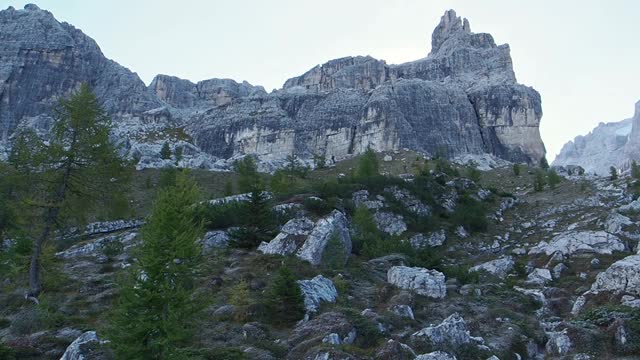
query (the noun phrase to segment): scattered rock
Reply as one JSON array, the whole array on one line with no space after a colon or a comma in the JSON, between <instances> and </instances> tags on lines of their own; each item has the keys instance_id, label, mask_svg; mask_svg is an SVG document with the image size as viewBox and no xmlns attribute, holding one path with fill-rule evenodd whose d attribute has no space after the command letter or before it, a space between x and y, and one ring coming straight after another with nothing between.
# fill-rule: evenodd
<instances>
[{"instance_id":1,"label":"scattered rock","mask_svg":"<svg viewBox=\"0 0 640 360\"><path fill-rule=\"evenodd\" d=\"M298 257L309 262L314 265L318 265L322 263L326 248L329 243L332 236L337 236L340 245L340 249L333 249L342 253L344 263L347 262L351 253L352 245L348 227L348 220L342 212L335 210L327 216L317 221L313 229L296 255Z\"/></svg>"},{"instance_id":2,"label":"scattered rock","mask_svg":"<svg viewBox=\"0 0 640 360\"><path fill-rule=\"evenodd\" d=\"M458 359L454 356L442 351L437 351L426 354L423 354L416 357L414 360L456 360Z\"/></svg>"},{"instance_id":3,"label":"scattered rock","mask_svg":"<svg viewBox=\"0 0 640 360\"><path fill-rule=\"evenodd\" d=\"M441 246L446 240L446 232L442 229L426 235L420 233L413 236L409 240L413 248L418 249L423 249L429 247L434 247Z\"/></svg>"},{"instance_id":4,"label":"scattered rock","mask_svg":"<svg viewBox=\"0 0 640 360\"><path fill-rule=\"evenodd\" d=\"M615 251L625 251L625 244L616 236L603 231L570 231L556 236L549 242L542 241L536 246L529 250L529 254L542 254L551 255L557 252L566 256L583 253L611 254Z\"/></svg>"},{"instance_id":5,"label":"scattered rock","mask_svg":"<svg viewBox=\"0 0 640 360\"><path fill-rule=\"evenodd\" d=\"M418 294L434 298L444 298L446 294L445 276L441 272L434 270L429 270L424 268L400 266L394 266L387 271L387 281L392 284L400 288L410 290Z\"/></svg>"},{"instance_id":6,"label":"scattered rock","mask_svg":"<svg viewBox=\"0 0 640 360\"><path fill-rule=\"evenodd\" d=\"M528 276L526 282L530 284L537 285L544 285L549 282L553 280L552 275L551 277L551 272L547 269L535 268Z\"/></svg>"},{"instance_id":7,"label":"scattered rock","mask_svg":"<svg viewBox=\"0 0 640 360\"><path fill-rule=\"evenodd\" d=\"M103 351L96 350L93 345L100 345L107 342L99 339L95 331L87 331L71 343L67 348L60 360L83 360L94 359L96 360L105 359Z\"/></svg>"},{"instance_id":8,"label":"scattered rock","mask_svg":"<svg viewBox=\"0 0 640 360\"><path fill-rule=\"evenodd\" d=\"M412 320L415 320L413 311L411 307L407 305L395 305L391 307L392 312L393 312L400 316L408 318Z\"/></svg>"},{"instance_id":9,"label":"scattered rock","mask_svg":"<svg viewBox=\"0 0 640 360\"><path fill-rule=\"evenodd\" d=\"M415 352L407 345L394 340L388 340L382 347L381 349L376 352L375 359L382 360L414 360L416 356Z\"/></svg>"},{"instance_id":10,"label":"scattered rock","mask_svg":"<svg viewBox=\"0 0 640 360\"><path fill-rule=\"evenodd\" d=\"M485 271L489 273L502 279L506 277L509 272L513 270L515 263L511 256L507 256L501 258L480 264L473 267L469 269L470 272Z\"/></svg>"},{"instance_id":11,"label":"scattered rock","mask_svg":"<svg viewBox=\"0 0 640 360\"><path fill-rule=\"evenodd\" d=\"M591 288L591 291L612 291L618 293L627 294L635 296L640 296L640 255L633 255L624 258L614 263L605 271L597 275L596 279Z\"/></svg>"},{"instance_id":12,"label":"scattered rock","mask_svg":"<svg viewBox=\"0 0 640 360\"><path fill-rule=\"evenodd\" d=\"M224 248L228 246L230 239L230 235L226 232L228 231L217 230L213 231L210 231L205 234L202 240L202 245L205 252L213 249L220 248Z\"/></svg>"},{"instance_id":13,"label":"scattered rock","mask_svg":"<svg viewBox=\"0 0 640 360\"><path fill-rule=\"evenodd\" d=\"M310 218L302 217L290 220L283 226L279 234L274 239L267 243L263 242L258 248L258 250L266 254L270 254L287 255L295 253L302 245L313 229L315 224Z\"/></svg>"},{"instance_id":14,"label":"scattered rock","mask_svg":"<svg viewBox=\"0 0 640 360\"><path fill-rule=\"evenodd\" d=\"M328 302L332 303L336 301L338 294L336 289L332 281L320 275L319 275L310 280L303 280L297 281L304 296L304 303L307 313L314 313L318 311L321 302Z\"/></svg>"},{"instance_id":15,"label":"scattered rock","mask_svg":"<svg viewBox=\"0 0 640 360\"><path fill-rule=\"evenodd\" d=\"M411 335L414 338L419 338L423 337L429 340L431 344L438 345L446 344L454 346L468 344L474 341L482 342L482 338L477 338L471 337L470 333L467 328L466 322L457 312L448 317L439 324L435 326L429 326Z\"/></svg>"},{"instance_id":16,"label":"scattered rock","mask_svg":"<svg viewBox=\"0 0 640 360\"><path fill-rule=\"evenodd\" d=\"M399 235L403 233L407 230L407 225L404 221L403 216L395 214L388 212L381 211L374 214L374 220L379 230L387 233L391 235Z\"/></svg>"}]
</instances>

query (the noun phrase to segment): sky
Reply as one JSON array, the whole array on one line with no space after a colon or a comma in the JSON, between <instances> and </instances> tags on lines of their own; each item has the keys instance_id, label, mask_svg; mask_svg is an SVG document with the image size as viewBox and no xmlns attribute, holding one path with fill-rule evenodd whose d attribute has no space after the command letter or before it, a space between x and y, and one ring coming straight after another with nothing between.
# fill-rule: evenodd
<instances>
[{"instance_id":1,"label":"sky","mask_svg":"<svg viewBox=\"0 0 640 360\"><path fill-rule=\"evenodd\" d=\"M119 0L99 1L77 0L33 0L39 7L51 11L59 21L69 22L96 40L105 55L135 72L148 84L156 74L175 75L195 82L210 78L230 78L263 86L268 90L281 87L285 80L331 59L352 55L370 55L391 64L415 60L429 54L431 34L445 10L454 8L459 16L469 18L472 32L489 32L498 44L509 43L518 82L535 88L541 95L544 115L540 127L548 158L552 160L566 142L591 131L598 123L623 120L632 116L635 102L640 100L640 31L637 24L640 11L640 0L537 0L533 1L495 0L250 0ZM25 1L0 0L0 8L25 6Z\"/></svg>"}]
</instances>

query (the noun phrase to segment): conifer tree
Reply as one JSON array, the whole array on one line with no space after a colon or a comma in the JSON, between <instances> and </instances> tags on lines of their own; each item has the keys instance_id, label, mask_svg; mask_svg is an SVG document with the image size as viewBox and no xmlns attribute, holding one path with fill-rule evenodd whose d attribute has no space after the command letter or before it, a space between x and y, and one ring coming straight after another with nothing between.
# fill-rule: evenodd
<instances>
[{"instance_id":1,"label":"conifer tree","mask_svg":"<svg viewBox=\"0 0 640 360\"><path fill-rule=\"evenodd\" d=\"M610 169L610 180L612 180L613 181L618 179L618 174L617 169L613 166L611 166Z\"/></svg>"},{"instance_id":2,"label":"conifer tree","mask_svg":"<svg viewBox=\"0 0 640 360\"><path fill-rule=\"evenodd\" d=\"M113 196L119 194L128 180L126 164L119 155L117 147L112 144L109 139L111 124L93 92L84 83L75 94L68 99L62 99L54 110L55 122L52 128L50 140L46 144L31 133L20 134L9 160L11 164L24 176L29 179L29 190L25 200L30 206L39 221L29 228L33 234L33 247L29 275L29 296L37 298L42 289L40 258L44 243L51 238L55 230L73 224L83 224L88 213L99 204L109 204Z\"/></svg>"},{"instance_id":3,"label":"conifer tree","mask_svg":"<svg viewBox=\"0 0 640 360\"><path fill-rule=\"evenodd\" d=\"M267 304L271 314L274 323L289 324L301 320L305 313L303 296L298 284L294 275L287 266L283 266L278 271L268 291Z\"/></svg>"},{"instance_id":4,"label":"conifer tree","mask_svg":"<svg viewBox=\"0 0 640 360\"><path fill-rule=\"evenodd\" d=\"M160 153L161 158L165 160L171 159L171 155L172 155L170 147L168 142L165 142L162 147Z\"/></svg>"},{"instance_id":5,"label":"conifer tree","mask_svg":"<svg viewBox=\"0 0 640 360\"><path fill-rule=\"evenodd\" d=\"M236 247L248 249L256 248L262 241L268 241L272 239L274 235L274 225L273 216L269 205L269 201L261 189L255 187L251 192L250 200L246 204L246 214L244 226L231 233L231 244Z\"/></svg>"},{"instance_id":6,"label":"conifer tree","mask_svg":"<svg viewBox=\"0 0 640 360\"><path fill-rule=\"evenodd\" d=\"M375 153L371 148L367 148L367 149L361 158L359 159L356 170L356 176L364 178L375 176L379 174L379 165L377 157Z\"/></svg>"},{"instance_id":7,"label":"conifer tree","mask_svg":"<svg viewBox=\"0 0 640 360\"><path fill-rule=\"evenodd\" d=\"M108 336L119 358L128 359L186 359L185 350L194 331L194 318L199 309L194 298L194 279L197 275L201 259L201 249L196 240L202 236L202 226L194 221L195 204L199 201L199 191L194 181L184 173L180 172L177 176L175 186L166 188L159 192L154 202L152 212L141 231L142 244L134 253L136 261L129 269L127 276L120 282L120 296L113 315Z\"/></svg>"},{"instance_id":8,"label":"conifer tree","mask_svg":"<svg viewBox=\"0 0 640 360\"><path fill-rule=\"evenodd\" d=\"M255 188L261 187L261 180L257 169L257 165L254 158L251 156L245 156L243 159L236 161L234 165L234 170L239 174L238 185L239 191L243 193L251 192Z\"/></svg>"}]
</instances>

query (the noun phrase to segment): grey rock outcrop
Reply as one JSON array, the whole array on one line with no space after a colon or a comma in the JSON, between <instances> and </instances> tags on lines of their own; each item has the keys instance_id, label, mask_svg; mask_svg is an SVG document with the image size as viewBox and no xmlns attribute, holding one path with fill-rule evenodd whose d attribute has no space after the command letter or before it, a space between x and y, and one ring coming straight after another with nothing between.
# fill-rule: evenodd
<instances>
[{"instance_id":1,"label":"grey rock outcrop","mask_svg":"<svg viewBox=\"0 0 640 360\"><path fill-rule=\"evenodd\" d=\"M390 212L383 211L379 211L374 214L373 218L379 230L392 235L399 235L403 233L407 230L407 225L402 215L395 214Z\"/></svg>"},{"instance_id":2,"label":"grey rock outcrop","mask_svg":"<svg viewBox=\"0 0 640 360\"><path fill-rule=\"evenodd\" d=\"M103 358L94 353L90 347L93 345L99 345L104 343L105 341L99 339L95 331L87 331L71 343L67 348L60 360L78 360L101 359Z\"/></svg>"},{"instance_id":3,"label":"grey rock outcrop","mask_svg":"<svg viewBox=\"0 0 640 360\"><path fill-rule=\"evenodd\" d=\"M631 160L640 160L640 101L635 104L635 115L631 118L616 122L601 123L588 134L583 136L578 136L564 145L551 165L558 166L564 166L577 165L584 168L586 172L593 173L603 176L608 175L611 166L621 169L628 169Z\"/></svg>"},{"instance_id":4,"label":"grey rock outcrop","mask_svg":"<svg viewBox=\"0 0 640 360\"><path fill-rule=\"evenodd\" d=\"M458 359L454 356L442 351L437 351L425 354L423 354L418 356L413 360L456 360Z\"/></svg>"},{"instance_id":5,"label":"grey rock outcrop","mask_svg":"<svg viewBox=\"0 0 640 360\"><path fill-rule=\"evenodd\" d=\"M166 75L158 75L148 87L132 72L105 57L94 41L70 25L58 22L49 12L28 5L24 10L8 9L0 12L0 49L2 60L0 67L0 145L6 148L16 130L23 127L32 127L46 135L51 124L51 108L59 97L68 95L83 82L91 84L116 125L115 133L132 155L140 157L140 168L165 166L158 153L163 141L169 141L187 149L179 166L228 169L233 159L249 154L255 155L263 162L275 166L293 152L304 160L318 155L336 161L362 153L369 147L379 151L407 148L430 154L438 152L451 158L472 154L476 155L489 154L512 161L537 163L545 151L537 129L542 115L540 96L534 89L516 83L508 45L496 45L490 34L472 33L468 21L459 19L453 10L447 11L433 34L431 52L426 58L395 66L368 56L348 57L330 61L286 82L282 89L267 94L262 87L226 79L210 79L196 83Z\"/></svg>"},{"instance_id":6,"label":"grey rock outcrop","mask_svg":"<svg viewBox=\"0 0 640 360\"><path fill-rule=\"evenodd\" d=\"M551 255L557 253L567 256L580 253L612 254L615 251L625 251L625 246L621 239L614 235L603 231L570 231L556 236L548 242L543 241L529 250L529 254L542 254Z\"/></svg>"},{"instance_id":7,"label":"grey rock outcrop","mask_svg":"<svg viewBox=\"0 0 640 360\"><path fill-rule=\"evenodd\" d=\"M470 272L485 271L493 275L503 279L506 277L509 272L513 270L515 263L513 257L509 256L506 256L501 258L483 263L472 267L469 270Z\"/></svg>"},{"instance_id":8,"label":"grey rock outcrop","mask_svg":"<svg viewBox=\"0 0 640 360\"><path fill-rule=\"evenodd\" d=\"M315 223L309 218L304 217L290 220L283 226L279 234L272 240L268 243L264 242L258 247L258 250L266 254L271 254L288 255L296 252L308 237L314 227Z\"/></svg>"},{"instance_id":9,"label":"grey rock outcrop","mask_svg":"<svg viewBox=\"0 0 640 360\"><path fill-rule=\"evenodd\" d=\"M446 240L446 231L442 229L431 233L427 235L423 234L417 234L411 237L409 241L413 248L417 249L421 249L429 247L434 247L441 246Z\"/></svg>"},{"instance_id":10,"label":"grey rock outcrop","mask_svg":"<svg viewBox=\"0 0 640 360\"><path fill-rule=\"evenodd\" d=\"M338 294L336 289L332 281L320 275L319 275L310 280L300 280L298 283L304 298L304 303L307 313L316 313L319 309L321 302L327 302L332 303L336 301Z\"/></svg>"},{"instance_id":11,"label":"grey rock outcrop","mask_svg":"<svg viewBox=\"0 0 640 360\"><path fill-rule=\"evenodd\" d=\"M428 339L433 344L440 344L459 345L468 344L475 341L482 342L481 338L476 338L471 336L465 321L458 313L454 313L437 325L427 327L417 332L412 335L413 338L419 338L423 337Z\"/></svg>"},{"instance_id":12,"label":"grey rock outcrop","mask_svg":"<svg viewBox=\"0 0 640 360\"><path fill-rule=\"evenodd\" d=\"M596 279L591 288L591 292L604 291L609 291L637 296L640 296L640 255L633 255L624 258L614 263L605 271L597 275Z\"/></svg>"},{"instance_id":13,"label":"grey rock outcrop","mask_svg":"<svg viewBox=\"0 0 640 360\"><path fill-rule=\"evenodd\" d=\"M334 209L332 213L316 222L315 226L301 247L296 254L296 256L314 265L321 264L326 254L325 251L331 239L334 235L338 240L340 249L335 249L337 254L342 254L342 258L345 264L351 254L352 244L350 234L348 228L348 221L344 214Z\"/></svg>"},{"instance_id":14,"label":"grey rock outcrop","mask_svg":"<svg viewBox=\"0 0 640 360\"><path fill-rule=\"evenodd\" d=\"M446 296L445 275L438 271L415 267L395 266L389 269L387 273L387 281L392 284L402 289L410 290L418 294L433 298L443 298Z\"/></svg>"}]
</instances>

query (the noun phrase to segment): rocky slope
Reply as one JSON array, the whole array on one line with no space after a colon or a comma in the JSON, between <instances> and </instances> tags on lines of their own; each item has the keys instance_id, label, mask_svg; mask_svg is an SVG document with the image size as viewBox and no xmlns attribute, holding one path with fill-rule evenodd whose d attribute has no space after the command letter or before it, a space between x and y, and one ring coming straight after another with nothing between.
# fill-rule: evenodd
<instances>
[{"instance_id":1,"label":"rocky slope","mask_svg":"<svg viewBox=\"0 0 640 360\"><path fill-rule=\"evenodd\" d=\"M14 133L22 127L33 127L45 136L52 120L51 109L59 97L68 95L84 81L92 85L116 124L115 138L124 142L131 155L141 158L139 167L160 167L174 163L159 159L159 149L165 141L183 149L182 167L225 168L229 160L252 153L264 161L277 163L293 153L306 160L321 157L337 161L362 153L368 146L380 151L407 148L431 155L439 154L450 157L472 154L490 154L506 160L535 163L546 153L538 129L542 113L540 96L534 89L518 84L514 74L508 45L496 45L491 35L471 32L469 22L458 17L453 10L447 11L432 35L432 49L427 57L410 63L391 65L370 57L349 57L330 61L286 82L282 89L267 94L262 87L226 79L211 79L195 83L170 76L158 75L148 87L131 71L104 57L96 43L73 26L56 21L52 14L29 4L23 10L8 9L0 12L0 100L4 104L0 110L0 144L7 148Z\"/></svg>"},{"instance_id":2,"label":"rocky slope","mask_svg":"<svg viewBox=\"0 0 640 360\"><path fill-rule=\"evenodd\" d=\"M564 145L552 165L559 166L577 165L582 167L588 172L603 175L607 175L611 166L624 170L628 169L631 160L640 160L640 100L635 107L635 113L632 118L617 122L601 123L588 134L584 136L578 136L573 140Z\"/></svg>"},{"instance_id":3,"label":"rocky slope","mask_svg":"<svg viewBox=\"0 0 640 360\"><path fill-rule=\"evenodd\" d=\"M206 294L207 306L198 323L195 342L206 349L235 349L241 353L232 359L595 359L630 359L640 355L640 257L638 253L640 201L633 201L624 178L616 181L590 176L568 176L555 189L533 192L533 175L527 170L516 176L509 167L482 172L478 181L437 172L437 163L414 160L416 153L399 153L381 164L383 171L392 175L384 186L358 186L335 199L317 197L320 193L270 194L274 211L286 215L275 238L250 251L229 248L226 225L209 229L202 242L207 266L199 293ZM109 307L116 294L114 279L133 259L131 250L138 242L139 220L92 224L61 244L56 255L64 281L42 297L45 304L38 310L23 299L21 284L12 274L0 276L0 340L16 350L23 359L113 359L103 337ZM285 326L272 324L262 304L275 271L287 261L298 276L306 310L303 321ZM379 230L390 235L386 239L416 249L425 249L440 261L413 257L409 249L397 244L373 257L356 250L356 218L350 205L368 207ZM458 224L457 214L469 196L482 204L487 224L485 231ZM232 303L232 289L241 279L249 283L249 309L242 311ZM334 181L349 169L343 162L341 168L312 171L311 178ZM208 202L212 206L247 201L248 197L235 195ZM426 179L416 171L417 163L433 170ZM335 251L328 252L330 234L338 234ZM398 178L396 169L411 168L416 172ZM332 204L320 214L318 204ZM340 254L341 263L327 254Z\"/></svg>"}]
</instances>

